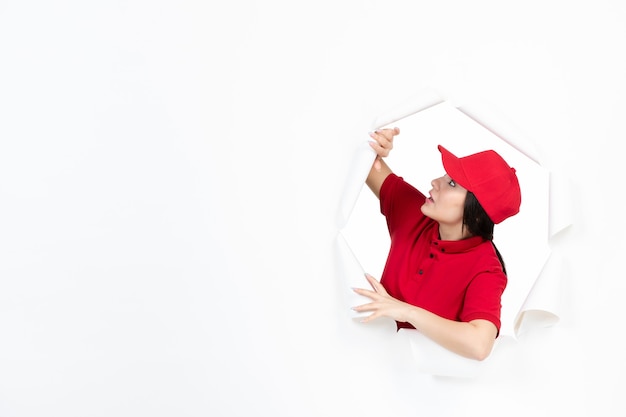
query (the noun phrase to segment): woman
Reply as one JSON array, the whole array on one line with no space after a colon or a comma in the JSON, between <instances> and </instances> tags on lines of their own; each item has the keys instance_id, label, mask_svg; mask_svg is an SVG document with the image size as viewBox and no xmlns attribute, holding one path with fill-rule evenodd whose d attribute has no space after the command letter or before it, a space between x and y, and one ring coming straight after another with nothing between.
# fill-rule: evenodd
<instances>
[{"instance_id":1,"label":"woman","mask_svg":"<svg viewBox=\"0 0 626 417\"><path fill-rule=\"evenodd\" d=\"M391 246L380 282L369 275L365 275L374 290L354 288L355 292L372 300L368 303L354 308L357 312L372 312L363 321L368 322L383 316L396 320L398 328L414 328L444 347L460 355L481 361L489 356L500 329L501 296L507 284L506 271L501 256L492 241L494 225L519 212L521 197L519 183L515 171L495 152L490 150L459 158L440 146L445 175L431 181L432 188L427 197L393 173L383 159L393 147L393 138L400 133L398 128L379 130L370 134L373 140L369 143L378 155L365 182L380 200L381 212L386 218L391 240Z\"/></svg>"}]
</instances>

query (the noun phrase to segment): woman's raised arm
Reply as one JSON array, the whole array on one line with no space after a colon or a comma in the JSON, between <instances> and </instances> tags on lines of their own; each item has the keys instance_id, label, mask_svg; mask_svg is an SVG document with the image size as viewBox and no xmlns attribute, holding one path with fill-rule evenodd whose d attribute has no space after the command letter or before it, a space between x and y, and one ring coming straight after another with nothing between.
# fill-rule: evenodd
<instances>
[{"instance_id":1,"label":"woman's raised arm","mask_svg":"<svg viewBox=\"0 0 626 417\"><path fill-rule=\"evenodd\" d=\"M392 129L381 129L370 133L370 146L373 148L377 155L366 180L368 186L376 196L378 199L380 196L380 189L387 176L392 173L392 172L388 165L384 162L382 158L388 156L393 146L393 142L394 136L398 135L401 131L396 127Z\"/></svg>"}]
</instances>

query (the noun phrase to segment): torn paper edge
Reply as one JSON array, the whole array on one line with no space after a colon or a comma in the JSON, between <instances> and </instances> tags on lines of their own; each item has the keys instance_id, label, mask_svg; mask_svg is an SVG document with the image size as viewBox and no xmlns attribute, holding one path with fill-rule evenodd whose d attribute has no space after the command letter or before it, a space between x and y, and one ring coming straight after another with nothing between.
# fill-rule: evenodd
<instances>
[{"instance_id":1,"label":"torn paper edge","mask_svg":"<svg viewBox=\"0 0 626 417\"><path fill-rule=\"evenodd\" d=\"M435 376L462 378L473 378L477 376L482 369L482 361L467 358L457 354L443 347L418 331L414 329L400 329L398 332L398 337L402 337L407 340L418 371Z\"/></svg>"},{"instance_id":2,"label":"torn paper edge","mask_svg":"<svg viewBox=\"0 0 626 417\"><path fill-rule=\"evenodd\" d=\"M551 326L559 322L560 318L560 303L562 291L563 271L563 259L558 255L552 252L549 257L534 284L522 306L515 320L514 329L517 338L525 332L534 328Z\"/></svg>"},{"instance_id":3,"label":"torn paper edge","mask_svg":"<svg viewBox=\"0 0 626 417\"><path fill-rule=\"evenodd\" d=\"M508 144L541 166L536 150L527 138L509 124L492 120L492 113L486 107L475 104L470 105L443 95L433 89L429 89L416 96L409 102L377 118L372 125L372 130L393 123L446 101L456 103L454 107ZM553 256L549 256L522 306L514 322L515 336L517 337L531 328L555 324L559 321L557 301L559 297L561 268L557 268L558 261ZM343 229L348 221L375 157L375 153L364 140L363 146L358 148L353 159L349 177L341 200L337 220L338 230ZM548 240L557 233L570 225L572 216L566 210L570 208L569 201L569 189L562 186L567 182L563 177L550 173L550 196L557 192L556 197L550 198ZM430 369L422 366L422 370L431 374L455 376L453 371L438 370L431 365ZM419 350L421 337L411 337L410 342L414 353ZM447 350L447 352L463 363L470 360ZM468 375L467 369L460 365L456 376ZM564 196L566 200L555 200ZM432 348L425 351L433 352ZM549 294L546 301L545 294Z\"/></svg>"},{"instance_id":4,"label":"torn paper edge","mask_svg":"<svg viewBox=\"0 0 626 417\"><path fill-rule=\"evenodd\" d=\"M336 220L337 228L340 230L344 228L357 201L370 169L376 157L376 153L369 145L366 139L357 148L353 156L350 166L348 177L345 182L339 209ZM432 89L426 89L412 99L390 111L378 117L371 126L371 130L377 129L409 116L420 112L445 101L439 93Z\"/></svg>"}]
</instances>

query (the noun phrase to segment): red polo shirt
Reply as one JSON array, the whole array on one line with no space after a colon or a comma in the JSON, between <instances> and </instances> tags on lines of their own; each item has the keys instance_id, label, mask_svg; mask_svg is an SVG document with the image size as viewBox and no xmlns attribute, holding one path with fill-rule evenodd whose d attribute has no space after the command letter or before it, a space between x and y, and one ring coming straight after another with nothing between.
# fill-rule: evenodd
<instances>
[{"instance_id":1,"label":"red polo shirt","mask_svg":"<svg viewBox=\"0 0 626 417\"><path fill-rule=\"evenodd\" d=\"M466 322L476 319L484 319L493 322L499 332L500 326L501 296L506 286L507 279L491 242L475 237L457 241L440 240L438 234L438 223L422 213L420 208L426 200L424 195L397 175L391 173L381 186L380 195L381 213L385 215L391 239L391 246L382 276L381 282L391 296L416 306L421 307L447 319ZM398 327L414 328L411 324L398 322Z\"/></svg>"}]
</instances>

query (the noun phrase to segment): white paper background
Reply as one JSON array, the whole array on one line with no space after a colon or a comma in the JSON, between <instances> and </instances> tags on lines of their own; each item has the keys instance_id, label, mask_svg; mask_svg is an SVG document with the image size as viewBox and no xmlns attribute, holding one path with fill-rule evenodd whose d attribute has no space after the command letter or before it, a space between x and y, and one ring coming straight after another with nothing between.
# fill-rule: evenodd
<instances>
[{"instance_id":1,"label":"white paper background","mask_svg":"<svg viewBox=\"0 0 626 417\"><path fill-rule=\"evenodd\" d=\"M142 1L91 3L71 1L0 1L0 416L246 416L250 415L473 416L623 415L624 346L619 318L625 286L622 277L621 153L616 150L624 134L626 11L621 2L526 2L516 5L495 1L465 2L319 2L306 5L283 1L226 3ZM551 240L552 249L563 261L564 277L559 324L526 332L516 341L503 341L479 377L468 381L419 374L400 346L384 324L374 331L354 325L334 273L337 209L355 146L379 114L432 86L476 97L534 141L543 165L572 182L572 225Z\"/></svg>"}]
</instances>

